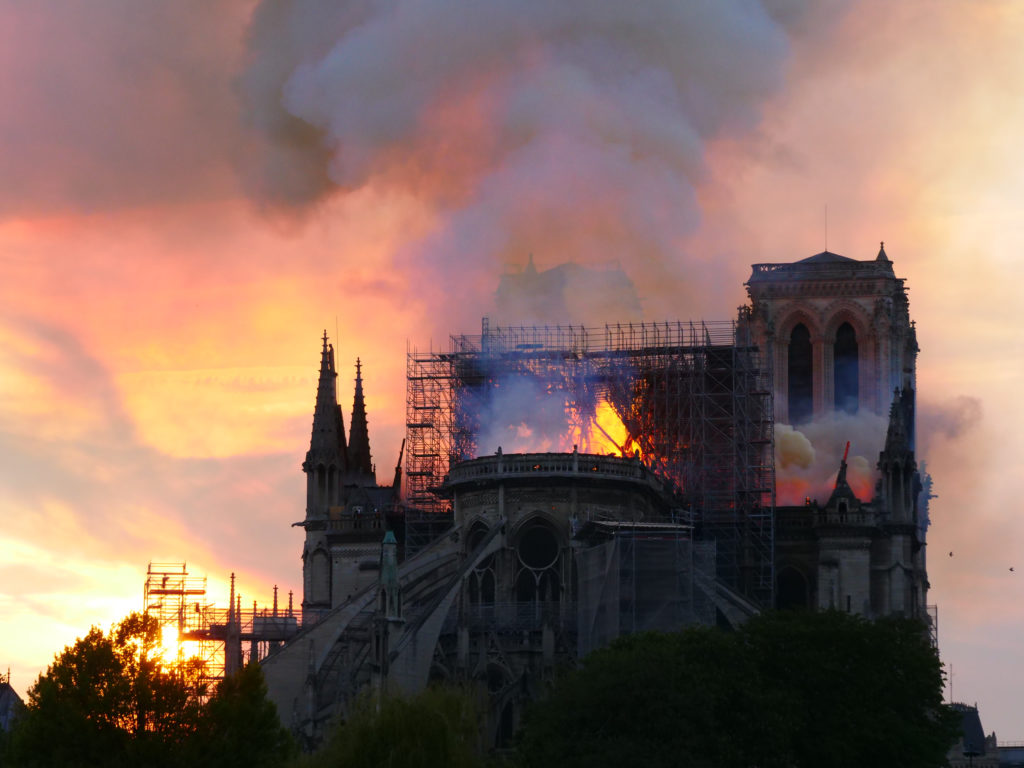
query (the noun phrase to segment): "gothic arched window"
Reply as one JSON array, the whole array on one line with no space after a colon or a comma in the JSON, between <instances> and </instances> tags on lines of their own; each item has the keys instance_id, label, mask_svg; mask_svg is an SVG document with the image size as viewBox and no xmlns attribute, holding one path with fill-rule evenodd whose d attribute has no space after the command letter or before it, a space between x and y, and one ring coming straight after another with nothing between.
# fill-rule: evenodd
<instances>
[{"instance_id":1,"label":"gothic arched window","mask_svg":"<svg viewBox=\"0 0 1024 768\"><path fill-rule=\"evenodd\" d=\"M856 333L849 323L844 322L837 330L834 348L834 394L836 410L852 414L857 414L859 399L859 354Z\"/></svg>"},{"instance_id":2,"label":"gothic arched window","mask_svg":"<svg viewBox=\"0 0 1024 768\"><path fill-rule=\"evenodd\" d=\"M533 603L535 615L538 619L544 609L560 602L561 594L561 581L559 577L560 545L556 531L544 521L538 519L529 523L518 537L516 550L519 563L515 583L516 601L520 603Z\"/></svg>"},{"instance_id":3,"label":"gothic arched window","mask_svg":"<svg viewBox=\"0 0 1024 768\"><path fill-rule=\"evenodd\" d=\"M789 420L791 424L799 424L810 420L813 413L813 359L810 332L804 324L800 323L794 327L791 333L788 350L788 402Z\"/></svg>"}]
</instances>

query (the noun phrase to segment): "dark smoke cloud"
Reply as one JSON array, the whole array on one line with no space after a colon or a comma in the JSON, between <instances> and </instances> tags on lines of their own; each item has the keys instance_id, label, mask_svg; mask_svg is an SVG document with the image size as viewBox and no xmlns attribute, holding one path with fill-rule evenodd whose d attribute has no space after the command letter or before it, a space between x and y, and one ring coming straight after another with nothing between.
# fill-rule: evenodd
<instances>
[{"instance_id":1,"label":"dark smoke cloud","mask_svg":"<svg viewBox=\"0 0 1024 768\"><path fill-rule=\"evenodd\" d=\"M494 2L358 2L341 5L323 0L265 1L256 9L248 35L248 66L239 83L251 122L264 134L265 153L253 188L261 200L281 209L303 210L332 193L370 186L419 201L436 212L435 232L398 255L399 265L444 273L448 292L495 283L501 262L518 262L535 248L559 260L599 263L628 258L632 277L645 297L668 294L683 273L676 261L680 238L698 222L695 188L701 178L707 141L750 130L757 124L761 102L781 85L791 34L804 33L815 16L802 2L653 2L505 0Z\"/></svg>"}]
</instances>

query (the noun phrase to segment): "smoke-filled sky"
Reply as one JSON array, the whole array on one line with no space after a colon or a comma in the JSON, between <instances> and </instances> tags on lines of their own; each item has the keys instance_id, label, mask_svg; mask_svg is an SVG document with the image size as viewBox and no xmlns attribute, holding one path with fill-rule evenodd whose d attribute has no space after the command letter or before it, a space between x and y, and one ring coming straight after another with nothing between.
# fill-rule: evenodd
<instances>
[{"instance_id":1,"label":"smoke-filled sky","mask_svg":"<svg viewBox=\"0 0 1024 768\"><path fill-rule=\"evenodd\" d=\"M825 248L858 259L874 258L880 239L907 284L919 338L919 453L935 479L929 567L943 659L953 666L955 699L979 703L984 725L1004 739L1024 739L1016 695L1024 679L1024 573L1017 465L1024 450L1019 302L1024 118L1024 7L1016 0L651 2L504 0L489 2L253 0L0 0L0 618L0 659L22 693L65 643L140 606L147 562L186 561L223 604L229 572L238 571L243 599L269 600L272 584L299 591L303 476L322 330L335 339L347 411L356 356L363 358L372 450L382 479L390 478L403 432L405 351L478 329L503 273L521 268L531 251L539 270L566 262L625 271L649 319L732 318L752 263L801 259Z\"/></svg>"}]
</instances>

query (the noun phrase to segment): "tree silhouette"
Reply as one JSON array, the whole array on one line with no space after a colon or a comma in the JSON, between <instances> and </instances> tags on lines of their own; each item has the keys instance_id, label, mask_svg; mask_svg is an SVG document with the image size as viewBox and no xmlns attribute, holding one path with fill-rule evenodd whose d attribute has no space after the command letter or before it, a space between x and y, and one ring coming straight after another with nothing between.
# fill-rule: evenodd
<instances>
[{"instance_id":1,"label":"tree silhouette","mask_svg":"<svg viewBox=\"0 0 1024 768\"><path fill-rule=\"evenodd\" d=\"M947 749L957 739L958 719L942 702L942 668L920 622L892 618L873 622L839 612L770 613L753 619L737 632L695 627L676 634L650 633L625 637L584 659L581 668L556 681L550 696L528 711L519 749L526 766L621 768L626 765L743 768L891 765L918 767L943 765Z\"/></svg>"},{"instance_id":2,"label":"tree silhouette","mask_svg":"<svg viewBox=\"0 0 1024 768\"><path fill-rule=\"evenodd\" d=\"M195 735L189 744L187 765L215 765L221 768L270 768L284 764L296 749L290 734L281 724L275 706L267 697L267 688L260 666L251 662L233 675L219 682L204 710Z\"/></svg>"},{"instance_id":3,"label":"tree silhouette","mask_svg":"<svg viewBox=\"0 0 1024 768\"><path fill-rule=\"evenodd\" d=\"M174 667L164 664L159 644L160 626L155 618L138 613L129 615L107 634L95 627L58 655L29 691L27 705L12 734L11 761L18 766L174 766L177 753L196 730L201 710L200 697L203 691L193 666Z\"/></svg>"},{"instance_id":4,"label":"tree silhouette","mask_svg":"<svg viewBox=\"0 0 1024 768\"><path fill-rule=\"evenodd\" d=\"M478 753L479 735L476 709L470 696L462 691L449 688L430 688L413 697L385 696L381 698L367 697L360 699L349 719L338 726L320 751L300 763L305 768L378 768L383 765L392 768L472 768L482 764Z\"/></svg>"}]
</instances>

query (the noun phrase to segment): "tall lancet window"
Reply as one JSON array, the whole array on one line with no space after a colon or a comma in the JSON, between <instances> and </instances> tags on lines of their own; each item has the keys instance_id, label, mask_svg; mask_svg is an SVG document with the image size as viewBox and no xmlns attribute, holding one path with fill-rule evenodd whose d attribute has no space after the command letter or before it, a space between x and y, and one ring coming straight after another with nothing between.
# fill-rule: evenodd
<instances>
[{"instance_id":1,"label":"tall lancet window","mask_svg":"<svg viewBox=\"0 0 1024 768\"><path fill-rule=\"evenodd\" d=\"M788 404L789 420L791 424L799 424L810 420L813 413L813 360L810 333L806 326L802 323L793 328L790 338L788 356Z\"/></svg>"},{"instance_id":2,"label":"tall lancet window","mask_svg":"<svg viewBox=\"0 0 1024 768\"><path fill-rule=\"evenodd\" d=\"M856 334L852 326L844 322L837 330L834 348L834 393L836 410L852 414L857 413L859 400L859 368L858 364L859 356Z\"/></svg>"}]
</instances>

